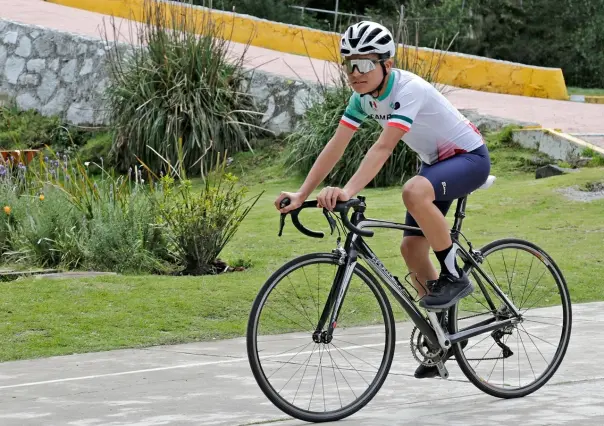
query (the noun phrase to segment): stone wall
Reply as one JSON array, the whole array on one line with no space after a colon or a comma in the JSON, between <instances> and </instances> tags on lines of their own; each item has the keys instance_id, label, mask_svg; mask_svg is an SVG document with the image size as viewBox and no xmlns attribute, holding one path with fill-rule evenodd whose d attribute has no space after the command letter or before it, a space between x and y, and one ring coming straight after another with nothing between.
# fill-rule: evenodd
<instances>
[{"instance_id":1,"label":"stone wall","mask_svg":"<svg viewBox=\"0 0 604 426\"><path fill-rule=\"evenodd\" d=\"M35 109L46 115L59 115L72 124L93 125L108 124L103 103L103 91L108 82L107 52L114 47L100 40L0 19L0 94L14 98L21 109ZM262 121L264 126L278 134L291 131L308 106L317 88L314 83L290 80L264 72L250 70L247 88L256 99L260 109L264 114Z\"/></svg>"},{"instance_id":2,"label":"stone wall","mask_svg":"<svg viewBox=\"0 0 604 426\"><path fill-rule=\"evenodd\" d=\"M15 99L19 107L24 110L35 109L46 115L60 115L71 123L97 125L105 122L101 99L102 92L107 83L107 74L105 69L106 45L102 41L59 32L36 26L22 24L0 19L0 92Z\"/></svg>"},{"instance_id":3,"label":"stone wall","mask_svg":"<svg viewBox=\"0 0 604 426\"><path fill-rule=\"evenodd\" d=\"M264 114L262 118L263 125L277 134L287 133L294 129L296 124L300 120L307 109L313 102L320 98L319 88L315 83L291 80L280 76L260 71L255 71L249 74L249 91L255 99L258 107Z\"/></svg>"}]
</instances>

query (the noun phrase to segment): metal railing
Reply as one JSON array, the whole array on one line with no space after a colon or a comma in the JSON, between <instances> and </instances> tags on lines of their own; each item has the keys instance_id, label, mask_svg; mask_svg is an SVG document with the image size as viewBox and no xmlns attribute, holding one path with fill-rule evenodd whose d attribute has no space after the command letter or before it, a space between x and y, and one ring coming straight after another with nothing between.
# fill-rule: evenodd
<instances>
[{"instance_id":1,"label":"metal railing","mask_svg":"<svg viewBox=\"0 0 604 426\"><path fill-rule=\"evenodd\" d=\"M310 11L323 13L330 14L334 14L334 21L333 25L335 29L336 27L338 18L338 14L339 15L354 17L358 17L368 19L372 19L370 16L351 13L343 12L339 12L339 0L336 0L335 10L330 10L320 9L302 6L297 6L293 5L288 7L301 10L303 16L305 11Z\"/></svg>"}]
</instances>

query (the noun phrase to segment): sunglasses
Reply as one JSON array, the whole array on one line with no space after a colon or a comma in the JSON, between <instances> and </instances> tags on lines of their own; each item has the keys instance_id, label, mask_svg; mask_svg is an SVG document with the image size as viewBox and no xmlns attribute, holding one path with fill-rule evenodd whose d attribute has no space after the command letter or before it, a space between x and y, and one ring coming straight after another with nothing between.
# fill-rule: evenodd
<instances>
[{"instance_id":1,"label":"sunglasses","mask_svg":"<svg viewBox=\"0 0 604 426\"><path fill-rule=\"evenodd\" d=\"M352 74L354 72L354 68L356 68L360 74L365 74L376 69L376 64L382 62L382 60L368 59L344 59L342 64L344 68L348 74Z\"/></svg>"}]
</instances>

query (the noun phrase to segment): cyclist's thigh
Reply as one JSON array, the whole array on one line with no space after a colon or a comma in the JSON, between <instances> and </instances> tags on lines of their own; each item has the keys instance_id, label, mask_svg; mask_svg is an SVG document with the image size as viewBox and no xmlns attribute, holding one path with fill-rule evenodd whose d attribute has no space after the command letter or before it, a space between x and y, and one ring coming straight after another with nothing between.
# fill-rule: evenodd
<instances>
[{"instance_id":1,"label":"cyclist's thigh","mask_svg":"<svg viewBox=\"0 0 604 426\"><path fill-rule=\"evenodd\" d=\"M487 148L483 146L471 152L459 154L427 167L422 167L418 175L423 176L431 182L435 192L435 199L438 201L452 201L466 195L480 187L486 180L490 172L490 160Z\"/></svg>"}]
</instances>

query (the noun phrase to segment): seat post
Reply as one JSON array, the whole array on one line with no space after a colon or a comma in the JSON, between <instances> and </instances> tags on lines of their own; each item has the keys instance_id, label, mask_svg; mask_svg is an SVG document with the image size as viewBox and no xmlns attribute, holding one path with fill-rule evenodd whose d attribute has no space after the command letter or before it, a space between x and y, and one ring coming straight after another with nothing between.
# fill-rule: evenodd
<instances>
[{"instance_id":1,"label":"seat post","mask_svg":"<svg viewBox=\"0 0 604 426\"><path fill-rule=\"evenodd\" d=\"M465 211L467 200L467 196L463 196L457 200L457 205L455 213L455 218L453 226L451 232L452 238L458 238L461 228L463 220L466 216Z\"/></svg>"}]
</instances>

